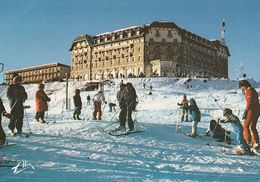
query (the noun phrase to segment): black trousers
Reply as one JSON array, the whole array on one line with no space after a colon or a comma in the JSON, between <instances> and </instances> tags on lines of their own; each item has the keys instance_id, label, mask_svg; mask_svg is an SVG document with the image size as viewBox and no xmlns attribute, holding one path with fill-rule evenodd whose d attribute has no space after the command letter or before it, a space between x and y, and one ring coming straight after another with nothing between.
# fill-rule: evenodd
<instances>
[{"instance_id":1,"label":"black trousers","mask_svg":"<svg viewBox=\"0 0 260 182\"><path fill-rule=\"evenodd\" d=\"M36 112L35 119L38 120L41 118L43 121L44 119L45 111L40 111L42 112Z\"/></svg>"},{"instance_id":2,"label":"black trousers","mask_svg":"<svg viewBox=\"0 0 260 182\"><path fill-rule=\"evenodd\" d=\"M24 115L24 111L22 110L15 110L17 111L12 111L11 113L12 117L11 117L9 125L8 124L9 129L13 131L16 127L17 131L18 132L22 132L23 121Z\"/></svg>"}]
</instances>

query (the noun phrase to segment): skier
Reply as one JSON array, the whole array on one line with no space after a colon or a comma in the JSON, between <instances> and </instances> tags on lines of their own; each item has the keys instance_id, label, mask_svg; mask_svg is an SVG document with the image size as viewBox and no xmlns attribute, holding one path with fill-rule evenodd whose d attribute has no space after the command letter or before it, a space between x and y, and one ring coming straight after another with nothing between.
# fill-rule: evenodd
<instances>
[{"instance_id":1,"label":"skier","mask_svg":"<svg viewBox=\"0 0 260 182\"><path fill-rule=\"evenodd\" d=\"M74 94L73 98L75 109L73 115L73 119L76 120L83 120L78 116L81 114L82 104L80 93L80 90L78 89L75 90L75 96Z\"/></svg>"},{"instance_id":2,"label":"skier","mask_svg":"<svg viewBox=\"0 0 260 182\"><path fill-rule=\"evenodd\" d=\"M5 108L1 99L0 97L0 115L1 113L0 118L0 147L4 145L6 141L6 136L1 124L2 116L2 115L8 118L12 117L11 116L10 114L6 112Z\"/></svg>"},{"instance_id":3,"label":"skier","mask_svg":"<svg viewBox=\"0 0 260 182\"><path fill-rule=\"evenodd\" d=\"M138 104L138 99L135 88L133 87L132 83L128 82L123 92L123 101L125 102L127 109L127 114L128 130L127 128L126 132L135 130L134 129L134 123L132 118L132 114L133 110L135 110L137 102Z\"/></svg>"},{"instance_id":4,"label":"skier","mask_svg":"<svg viewBox=\"0 0 260 182\"><path fill-rule=\"evenodd\" d=\"M112 112L112 110L116 111L115 106L116 108L116 104L114 103L109 103L109 112Z\"/></svg>"},{"instance_id":5,"label":"skier","mask_svg":"<svg viewBox=\"0 0 260 182\"><path fill-rule=\"evenodd\" d=\"M153 87L151 83L150 87L150 91L152 91Z\"/></svg>"},{"instance_id":6,"label":"skier","mask_svg":"<svg viewBox=\"0 0 260 182\"><path fill-rule=\"evenodd\" d=\"M222 123L230 123L236 135L237 143L239 144L237 148L240 151L244 154L249 152L249 147L247 143L245 141L243 135L243 128L241 123L240 122L239 118L233 114L231 109L227 108L226 107L223 111L223 116L227 119L223 120L218 120Z\"/></svg>"},{"instance_id":7,"label":"skier","mask_svg":"<svg viewBox=\"0 0 260 182\"><path fill-rule=\"evenodd\" d=\"M37 91L35 96L36 98L36 114L35 116L36 122L42 123L46 123L46 121L44 119L45 111L49 110L48 109L48 105L47 101L48 102L51 100L47 95L44 90L45 85L41 83L39 84L38 85L38 91Z\"/></svg>"},{"instance_id":8,"label":"skier","mask_svg":"<svg viewBox=\"0 0 260 182\"><path fill-rule=\"evenodd\" d=\"M126 88L126 83L125 85L124 83L120 85L120 89L117 93L117 99L119 103L120 110L119 117L120 126L115 129L115 131L119 131L120 130L124 131L126 130L125 126L127 113L127 106L123 96L124 89Z\"/></svg>"},{"instance_id":9,"label":"skier","mask_svg":"<svg viewBox=\"0 0 260 182\"><path fill-rule=\"evenodd\" d=\"M192 137L196 137L197 135L197 126L201 119L201 114L199 109L197 105L195 100L192 97L189 101L189 105L187 107L190 113L193 124L192 122L192 132L188 134L188 135Z\"/></svg>"},{"instance_id":10,"label":"skier","mask_svg":"<svg viewBox=\"0 0 260 182\"><path fill-rule=\"evenodd\" d=\"M231 139L229 135L230 135L230 131L227 131L223 128L221 126L217 121L213 119L213 120L210 121L210 126L208 130L206 131L205 135L207 136L211 136L216 139L217 139L217 142L226 142L227 144L231 144Z\"/></svg>"},{"instance_id":11,"label":"skier","mask_svg":"<svg viewBox=\"0 0 260 182\"><path fill-rule=\"evenodd\" d=\"M258 117L259 119L260 111L260 106L258 97L258 93L256 91L247 80L240 80L239 83L239 88L241 88L242 92L245 93L246 99L246 109L243 116L244 122L244 127L243 125L244 133L244 138L248 145L249 143L249 146L252 139L252 147L251 145L252 150L260 148L259 145L259 137L258 132L256 128Z\"/></svg>"},{"instance_id":12,"label":"skier","mask_svg":"<svg viewBox=\"0 0 260 182\"><path fill-rule=\"evenodd\" d=\"M181 105L182 113L181 120L183 123L184 119L185 116L185 122L188 122L188 102L186 94L185 96L184 94L183 99L181 103L177 103L180 107Z\"/></svg>"},{"instance_id":13,"label":"skier","mask_svg":"<svg viewBox=\"0 0 260 182\"><path fill-rule=\"evenodd\" d=\"M10 111L12 116L10 120L10 122L8 126L12 133L12 135L15 135L14 131L15 127L17 130L17 134L21 135L22 134L22 130L24 114L24 109L23 104L27 98L27 94L23 86L21 85L22 81L22 77L18 75L13 78L14 83L8 86L7 91L7 96L9 100L10 104L11 111Z\"/></svg>"},{"instance_id":14,"label":"skier","mask_svg":"<svg viewBox=\"0 0 260 182\"><path fill-rule=\"evenodd\" d=\"M89 95L87 97L87 104L90 105L90 101L91 99Z\"/></svg>"},{"instance_id":15,"label":"skier","mask_svg":"<svg viewBox=\"0 0 260 182\"><path fill-rule=\"evenodd\" d=\"M100 91L94 95L93 99L94 105L93 120L101 120L102 112L101 108L101 104L103 101L106 105L108 103L105 100L105 99L104 95L102 91Z\"/></svg>"}]
</instances>

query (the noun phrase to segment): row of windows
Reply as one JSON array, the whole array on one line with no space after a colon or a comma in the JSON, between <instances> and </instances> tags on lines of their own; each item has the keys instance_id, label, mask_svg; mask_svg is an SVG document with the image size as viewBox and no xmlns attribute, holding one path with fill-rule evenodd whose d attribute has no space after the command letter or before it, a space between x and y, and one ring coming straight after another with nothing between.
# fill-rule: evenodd
<instances>
[{"instance_id":1,"label":"row of windows","mask_svg":"<svg viewBox=\"0 0 260 182\"><path fill-rule=\"evenodd\" d=\"M122 32L114 34L111 35L111 34L106 35L102 37L103 36L101 36L94 40L94 44L96 44L112 41L118 40L126 38L131 38L131 37L136 35L136 36L140 35L140 30L136 30L138 31L133 32L135 31L129 32Z\"/></svg>"},{"instance_id":2,"label":"row of windows","mask_svg":"<svg viewBox=\"0 0 260 182\"><path fill-rule=\"evenodd\" d=\"M24 72L19 73L19 75L21 75L23 77L31 76L32 75L47 74L55 72L56 73L60 72L60 67L56 67L52 68L48 68L39 70L35 70ZM11 78L12 76L12 74L8 75L6 75L7 78Z\"/></svg>"}]
</instances>

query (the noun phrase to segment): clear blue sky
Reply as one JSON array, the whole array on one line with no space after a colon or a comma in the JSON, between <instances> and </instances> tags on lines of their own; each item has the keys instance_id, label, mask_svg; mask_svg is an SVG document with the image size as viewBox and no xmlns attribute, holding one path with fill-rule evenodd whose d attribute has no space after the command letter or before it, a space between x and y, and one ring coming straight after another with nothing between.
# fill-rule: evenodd
<instances>
[{"instance_id":1,"label":"clear blue sky","mask_svg":"<svg viewBox=\"0 0 260 182\"><path fill-rule=\"evenodd\" d=\"M70 55L69 48L75 37L81 34L88 34L93 35L118 29L136 25L148 24L156 20L165 20L175 22L178 26L208 39L220 39L220 25L223 18L226 22L226 41L230 50L231 56L229 60L229 77L234 80L239 70L239 65L242 63L244 67L244 72L250 77L260 81L260 1L256 0L152 0L0 0L0 61L6 64L5 70L20 68L59 61L65 64L70 64Z\"/></svg>"}]
</instances>

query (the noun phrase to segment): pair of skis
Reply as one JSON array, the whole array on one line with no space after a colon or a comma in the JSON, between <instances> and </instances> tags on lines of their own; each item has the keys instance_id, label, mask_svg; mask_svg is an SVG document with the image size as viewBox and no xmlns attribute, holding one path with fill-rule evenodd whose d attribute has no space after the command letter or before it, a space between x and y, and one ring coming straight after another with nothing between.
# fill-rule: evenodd
<instances>
[{"instance_id":1,"label":"pair of skis","mask_svg":"<svg viewBox=\"0 0 260 182\"><path fill-rule=\"evenodd\" d=\"M137 133L144 132L144 130L140 130L126 131L117 131L111 130L113 131L109 131L108 134L112 136L128 136L126 135Z\"/></svg>"}]
</instances>

